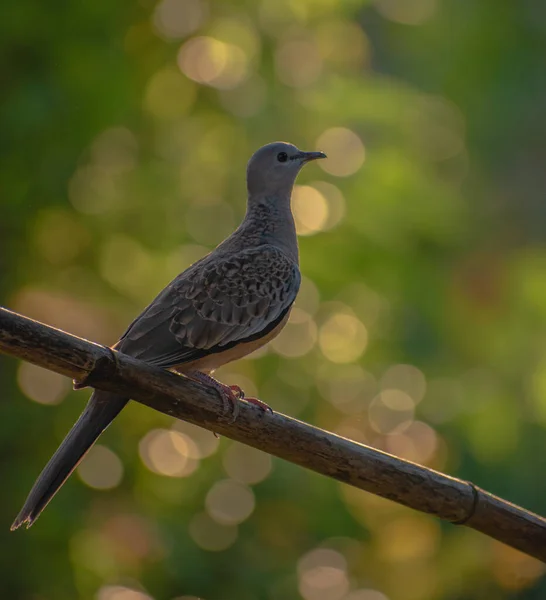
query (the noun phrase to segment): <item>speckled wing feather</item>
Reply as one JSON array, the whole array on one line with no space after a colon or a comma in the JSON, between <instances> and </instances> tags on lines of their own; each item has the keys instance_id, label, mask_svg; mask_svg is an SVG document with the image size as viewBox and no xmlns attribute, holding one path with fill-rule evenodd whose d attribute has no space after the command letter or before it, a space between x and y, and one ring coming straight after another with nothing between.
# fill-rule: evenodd
<instances>
[{"instance_id":1,"label":"speckled wing feather","mask_svg":"<svg viewBox=\"0 0 546 600\"><path fill-rule=\"evenodd\" d=\"M205 355L226 350L239 343L255 340L271 331L284 317L296 298L301 279L298 266L276 247L269 245L264 245L225 256L209 255L178 276L147 308L130 326L116 347L122 352L143 360L151 364L167 368L195 360Z\"/></svg>"}]
</instances>

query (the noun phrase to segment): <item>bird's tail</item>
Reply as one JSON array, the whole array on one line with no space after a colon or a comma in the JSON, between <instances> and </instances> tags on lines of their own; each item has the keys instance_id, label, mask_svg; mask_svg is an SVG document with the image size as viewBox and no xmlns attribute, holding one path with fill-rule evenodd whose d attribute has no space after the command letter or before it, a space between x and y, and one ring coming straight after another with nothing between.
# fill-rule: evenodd
<instances>
[{"instance_id":1,"label":"bird's tail","mask_svg":"<svg viewBox=\"0 0 546 600\"><path fill-rule=\"evenodd\" d=\"M110 392L95 390L82 414L42 472L35 483L23 507L11 527L12 532L25 523L30 527L79 463L100 435L128 402L126 398Z\"/></svg>"}]
</instances>

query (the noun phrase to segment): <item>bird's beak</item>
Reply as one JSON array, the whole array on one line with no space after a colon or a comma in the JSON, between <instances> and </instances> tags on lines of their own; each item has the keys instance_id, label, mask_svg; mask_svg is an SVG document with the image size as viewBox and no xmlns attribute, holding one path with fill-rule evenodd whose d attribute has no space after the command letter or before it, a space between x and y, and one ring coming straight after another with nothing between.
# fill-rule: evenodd
<instances>
[{"instance_id":1,"label":"bird's beak","mask_svg":"<svg viewBox=\"0 0 546 600\"><path fill-rule=\"evenodd\" d=\"M298 156L302 162L309 162L314 160L327 158L326 154L322 152L318 151L316 152L301 152Z\"/></svg>"}]
</instances>

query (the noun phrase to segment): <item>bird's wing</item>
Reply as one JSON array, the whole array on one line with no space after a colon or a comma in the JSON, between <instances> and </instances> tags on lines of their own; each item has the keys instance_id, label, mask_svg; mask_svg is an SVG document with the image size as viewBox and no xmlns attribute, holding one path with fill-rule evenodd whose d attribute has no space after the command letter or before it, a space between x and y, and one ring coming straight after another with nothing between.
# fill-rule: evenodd
<instances>
[{"instance_id":1,"label":"bird's wing","mask_svg":"<svg viewBox=\"0 0 546 600\"><path fill-rule=\"evenodd\" d=\"M301 279L297 265L278 249L273 246L265 245L222 257L210 255L185 271L160 293L157 297L131 325L115 347L120 351L157 366L168 368L195 360L209 354L223 351L238 344L258 339L272 330L284 317L296 298Z\"/></svg>"}]
</instances>

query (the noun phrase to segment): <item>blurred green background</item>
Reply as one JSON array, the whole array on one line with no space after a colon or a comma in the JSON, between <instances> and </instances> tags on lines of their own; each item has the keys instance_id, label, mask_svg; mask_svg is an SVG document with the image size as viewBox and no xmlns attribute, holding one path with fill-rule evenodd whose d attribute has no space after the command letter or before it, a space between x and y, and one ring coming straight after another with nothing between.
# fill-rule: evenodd
<instances>
[{"instance_id":1,"label":"blurred green background","mask_svg":"<svg viewBox=\"0 0 546 600\"><path fill-rule=\"evenodd\" d=\"M245 164L255 148L277 139L328 152L330 159L304 169L292 200L298 224L304 284L289 326L266 352L223 369L220 378L255 393L279 411L475 483L529 509L546 515L546 118L546 8L543 3L445 0L195 0L61 2L9 1L1 7L0 294L3 305L95 341L110 344L169 280L229 234L245 213ZM122 413L30 532L7 531L35 478L82 409L89 391L75 393L62 377L1 356L0 590L3 598L31 600L191 600L481 600L546 598L545 566L475 532L443 523L178 422L133 403Z\"/></svg>"}]
</instances>

